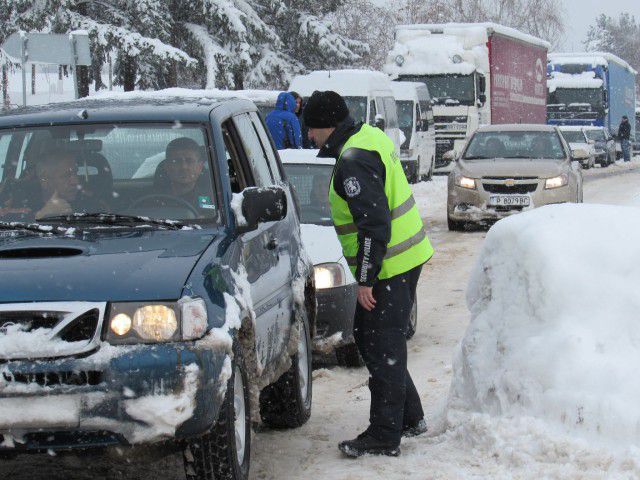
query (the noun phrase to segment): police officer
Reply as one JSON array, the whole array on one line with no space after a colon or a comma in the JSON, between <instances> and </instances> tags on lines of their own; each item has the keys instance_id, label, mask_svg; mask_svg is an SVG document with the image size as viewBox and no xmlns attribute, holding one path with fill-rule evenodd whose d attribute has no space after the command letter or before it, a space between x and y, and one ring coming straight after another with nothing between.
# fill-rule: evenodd
<instances>
[{"instance_id":1,"label":"police officer","mask_svg":"<svg viewBox=\"0 0 640 480\"><path fill-rule=\"evenodd\" d=\"M427 428L418 392L407 369L407 354L406 335L422 265L434 254L392 141L380 129L366 124L355 124L342 97L333 91L316 92L309 99L303 113L310 140L320 147L319 157L337 158L329 189L332 218L345 256L358 283L357 303L354 324L354 339L370 373L369 384L371 395L370 426L356 438L339 444L339 449L350 458L366 454L398 456L401 436L414 436L425 432Z\"/></svg>"}]
</instances>

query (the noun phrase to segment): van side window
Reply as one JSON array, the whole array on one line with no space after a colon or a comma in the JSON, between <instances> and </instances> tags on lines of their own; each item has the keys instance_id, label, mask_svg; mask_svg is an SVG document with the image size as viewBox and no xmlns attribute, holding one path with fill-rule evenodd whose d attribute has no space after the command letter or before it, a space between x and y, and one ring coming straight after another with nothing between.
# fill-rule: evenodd
<instances>
[{"instance_id":1,"label":"van side window","mask_svg":"<svg viewBox=\"0 0 640 480\"><path fill-rule=\"evenodd\" d=\"M433 125L434 121L433 110L429 100L420 100L419 104L422 116L422 118L425 118L428 122L429 126Z\"/></svg>"},{"instance_id":2,"label":"van side window","mask_svg":"<svg viewBox=\"0 0 640 480\"><path fill-rule=\"evenodd\" d=\"M377 114L376 104L374 99L371 99L369 103L369 124L374 125L375 123L375 118Z\"/></svg>"},{"instance_id":3,"label":"van side window","mask_svg":"<svg viewBox=\"0 0 640 480\"><path fill-rule=\"evenodd\" d=\"M399 128L396 105L395 104L395 99L392 97L385 97L383 98L385 114L385 119L387 128Z\"/></svg>"}]
</instances>

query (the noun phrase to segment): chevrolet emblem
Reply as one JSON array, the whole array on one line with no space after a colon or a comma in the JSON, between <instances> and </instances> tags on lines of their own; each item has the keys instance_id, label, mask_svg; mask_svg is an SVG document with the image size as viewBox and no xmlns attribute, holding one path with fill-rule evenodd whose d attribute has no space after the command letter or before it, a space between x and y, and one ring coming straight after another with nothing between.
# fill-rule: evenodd
<instances>
[{"instance_id":1,"label":"chevrolet emblem","mask_svg":"<svg viewBox=\"0 0 640 480\"><path fill-rule=\"evenodd\" d=\"M505 181L505 185L509 187L514 187L515 185L515 180L513 179L508 179Z\"/></svg>"}]
</instances>

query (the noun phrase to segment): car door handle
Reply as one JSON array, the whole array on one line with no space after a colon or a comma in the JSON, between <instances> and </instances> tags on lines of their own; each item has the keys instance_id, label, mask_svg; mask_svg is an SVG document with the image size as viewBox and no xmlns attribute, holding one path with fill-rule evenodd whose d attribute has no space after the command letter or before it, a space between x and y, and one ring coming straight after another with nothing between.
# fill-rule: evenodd
<instances>
[{"instance_id":1,"label":"car door handle","mask_svg":"<svg viewBox=\"0 0 640 480\"><path fill-rule=\"evenodd\" d=\"M274 250L278 247L278 243L277 239L272 237L272 238L269 239L265 246L266 249L270 250Z\"/></svg>"}]
</instances>

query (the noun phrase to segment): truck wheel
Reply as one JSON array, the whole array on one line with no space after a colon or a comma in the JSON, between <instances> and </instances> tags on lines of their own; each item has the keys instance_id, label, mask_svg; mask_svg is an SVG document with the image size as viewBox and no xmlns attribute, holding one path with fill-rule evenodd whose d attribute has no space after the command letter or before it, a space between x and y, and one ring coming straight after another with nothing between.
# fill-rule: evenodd
<instances>
[{"instance_id":1,"label":"truck wheel","mask_svg":"<svg viewBox=\"0 0 640 480\"><path fill-rule=\"evenodd\" d=\"M359 368L365 366L364 360L363 360L355 343L350 344L346 345L336 348L336 354L337 362L339 366L350 368Z\"/></svg>"},{"instance_id":2,"label":"truck wheel","mask_svg":"<svg viewBox=\"0 0 640 480\"><path fill-rule=\"evenodd\" d=\"M418 315L417 314L417 301L414 301L410 316L410 320L406 336L407 340L410 340L415 334L417 330Z\"/></svg>"},{"instance_id":3,"label":"truck wheel","mask_svg":"<svg viewBox=\"0 0 640 480\"><path fill-rule=\"evenodd\" d=\"M302 426L309 418L311 414L312 398L312 354L309 323L307 315L305 310L300 326L301 330L296 354L292 356L292 364L289 370L282 375L276 382L264 388L260 394L260 412L262 420L265 424L273 428L294 428Z\"/></svg>"},{"instance_id":4,"label":"truck wheel","mask_svg":"<svg viewBox=\"0 0 640 480\"><path fill-rule=\"evenodd\" d=\"M448 229L451 231L460 231L464 230L465 222L458 221L454 220L449 217L447 217L448 225Z\"/></svg>"},{"instance_id":5,"label":"truck wheel","mask_svg":"<svg viewBox=\"0 0 640 480\"><path fill-rule=\"evenodd\" d=\"M218 419L210 431L201 437L190 441L184 452L185 473L188 480L215 480L219 479L238 480L248 480L250 464L251 426L249 392L246 373L242 359L239 353L235 353L235 363L232 375L229 380L224 401L221 407Z\"/></svg>"}]
</instances>

